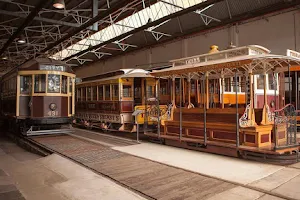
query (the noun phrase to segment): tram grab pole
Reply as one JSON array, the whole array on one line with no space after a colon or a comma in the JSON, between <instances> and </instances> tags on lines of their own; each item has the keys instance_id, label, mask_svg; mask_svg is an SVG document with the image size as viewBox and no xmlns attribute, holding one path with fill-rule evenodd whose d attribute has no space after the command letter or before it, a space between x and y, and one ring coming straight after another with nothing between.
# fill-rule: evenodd
<instances>
[{"instance_id":1,"label":"tram grab pole","mask_svg":"<svg viewBox=\"0 0 300 200\"><path fill-rule=\"evenodd\" d=\"M158 127L157 129L159 138L160 136L160 105L159 101L160 93L160 77L158 78L157 87L157 100L156 98L157 102L158 110L157 109L158 115L158 120L157 118L158 122Z\"/></svg>"},{"instance_id":2,"label":"tram grab pole","mask_svg":"<svg viewBox=\"0 0 300 200\"><path fill-rule=\"evenodd\" d=\"M274 74L273 79L274 79L273 83L274 81L274 92L275 98L274 103L275 105L274 106L276 111L277 105L277 83L276 74L277 73L273 72ZM277 149L278 145L277 136L277 129L276 124L277 112L275 112L274 119L274 134L275 144L274 149Z\"/></svg>"},{"instance_id":3,"label":"tram grab pole","mask_svg":"<svg viewBox=\"0 0 300 200\"><path fill-rule=\"evenodd\" d=\"M179 104L180 108L179 106L180 112L180 141L182 138L182 104L181 106L182 100L182 79L180 76L180 83L179 81L180 85L179 83L180 95L180 106Z\"/></svg>"},{"instance_id":4,"label":"tram grab pole","mask_svg":"<svg viewBox=\"0 0 300 200\"><path fill-rule=\"evenodd\" d=\"M236 138L236 145L238 148L240 144L239 143L239 119L238 104L238 88L237 73L237 68L235 71L235 82L236 98L236 135L237 133Z\"/></svg>"},{"instance_id":5,"label":"tram grab pole","mask_svg":"<svg viewBox=\"0 0 300 200\"><path fill-rule=\"evenodd\" d=\"M206 116L207 118L206 113L206 109L205 100L203 103L203 107L204 121L204 144L206 147L207 139L207 130L206 123L207 121ZM204 94L206 92L204 92L205 90L205 79L203 79L202 90Z\"/></svg>"}]
</instances>

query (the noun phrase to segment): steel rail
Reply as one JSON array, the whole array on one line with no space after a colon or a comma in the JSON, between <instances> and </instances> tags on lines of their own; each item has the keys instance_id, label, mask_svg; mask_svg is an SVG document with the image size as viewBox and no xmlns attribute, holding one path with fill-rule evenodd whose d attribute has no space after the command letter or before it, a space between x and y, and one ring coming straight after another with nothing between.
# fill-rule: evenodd
<instances>
[{"instance_id":1,"label":"steel rail","mask_svg":"<svg viewBox=\"0 0 300 200\"><path fill-rule=\"evenodd\" d=\"M55 153L80 165L83 167L88 169L104 177L109 179L122 186L148 199L155 199L155 198L140 191L117 180L111 176L104 173L96 170L71 157L45 145L38 142L33 139L35 138L26 138L24 139L35 145L39 146L43 149L53 153ZM173 166L169 164L156 161L146 158L133 155L132 156L140 158L156 163L160 164L177 169L196 174L209 178L215 179L221 181L249 189L280 198L290 200L297 200L294 198L272 192L267 190L255 187L248 184L244 184L218 177L217 176L209 175L199 172L197 172L175 166ZM288 168L294 168L296 167L290 166L285 167ZM46 136L40 136L39 138L44 137L48 137ZM92 141L86 140L90 143ZM82 139L77 139L80 140L84 140ZM98 144L96 143L94 142L94 144Z\"/></svg>"}]
</instances>

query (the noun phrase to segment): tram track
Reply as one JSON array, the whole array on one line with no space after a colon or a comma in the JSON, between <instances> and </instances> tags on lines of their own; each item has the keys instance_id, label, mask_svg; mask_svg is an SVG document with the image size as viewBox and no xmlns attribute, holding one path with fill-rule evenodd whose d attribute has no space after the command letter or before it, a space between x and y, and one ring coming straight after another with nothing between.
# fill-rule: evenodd
<instances>
[{"instance_id":1,"label":"tram track","mask_svg":"<svg viewBox=\"0 0 300 200\"><path fill-rule=\"evenodd\" d=\"M74 154L74 146L67 147L63 150L58 148L60 141L62 145L63 144L68 145L68 139L71 143L77 140L84 141L84 138L78 138L67 135L59 135L55 136L51 135L52 136L38 136L25 138L21 138L32 146L39 147L45 152L48 152L48 154L55 153L76 163L86 168L91 170L96 173L111 180L116 183L148 199L160 199L138 188L125 183L113 174L108 173L102 170L97 170L87 162L81 161L72 155L72 151ZM125 153L119 152L122 156L133 157L139 158L142 161L146 161L156 163L159 165L163 165L169 168L175 169L186 172L192 174L202 176L206 178L213 179L218 181L227 183L233 186L239 186L260 192L280 198L292 200L296 199L289 197L269 191L251 186L242 184L235 182L226 180L216 177L205 174L198 173L184 169L168 165L169 164L161 163L140 157L130 155ZM102 139L106 139L105 143L111 143L115 142L116 145L120 143L121 138L115 136L111 136L104 134L100 134ZM89 140L85 140L85 142L92 143L95 145L99 145L102 152L109 154L105 156L110 156L108 151L110 151L114 154L118 150L108 150L111 147L108 145L103 148L107 150L101 149L105 145L98 144ZM130 139L124 139L123 145L127 145L138 144ZM81 129L74 131L81 131L89 133L94 133L94 131L88 131ZM294 168L293 166L287 166L287 168ZM48 143L44 142L48 140ZM70 153L63 153L68 152Z\"/></svg>"}]
</instances>

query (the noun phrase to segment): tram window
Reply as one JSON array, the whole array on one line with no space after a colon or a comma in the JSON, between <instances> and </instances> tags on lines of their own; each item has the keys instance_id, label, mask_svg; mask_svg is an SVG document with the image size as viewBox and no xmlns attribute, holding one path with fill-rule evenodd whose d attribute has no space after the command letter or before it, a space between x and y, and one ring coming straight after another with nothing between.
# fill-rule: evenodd
<instances>
[{"instance_id":1,"label":"tram window","mask_svg":"<svg viewBox=\"0 0 300 200\"><path fill-rule=\"evenodd\" d=\"M118 100L119 94L119 89L118 85L112 85L113 94L112 92L113 96L113 100Z\"/></svg>"},{"instance_id":2,"label":"tram window","mask_svg":"<svg viewBox=\"0 0 300 200\"><path fill-rule=\"evenodd\" d=\"M292 78L290 77L285 77L285 91L289 91L290 88L292 91Z\"/></svg>"},{"instance_id":3,"label":"tram window","mask_svg":"<svg viewBox=\"0 0 300 200\"><path fill-rule=\"evenodd\" d=\"M87 101L91 101L91 97L92 93L91 95L92 91L91 93L91 87L87 87Z\"/></svg>"},{"instance_id":4,"label":"tram window","mask_svg":"<svg viewBox=\"0 0 300 200\"><path fill-rule=\"evenodd\" d=\"M20 76L20 93L23 94L29 94L31 93L31 89L32 77L30 76Z\"/></svg>"},{"instance_id":5,"label":"tram window","mask_svg":"<svg viewBox=\"0 0 300 200\"><path fill-rule=\"evenodd\" d=\"M103 85L99 85L98 88L98 101L101 100L103 100Z\"/></svg>"},{"instance_id":6,"label":"tram window","mask_svg":"<svg viewBox=\"0 0 300 200\"><path fill-rule=\"evenodd\" d=\"M98 87L94 86L92 88L92 101L96 101L97 99L97 88Z\"/></svg>"},{"instance_id":7,"label":"tram window","mask_svg":"<svg viewBox=\"0 0 300 200\"><path fill-rule=\"evenodd\" d=\"M245 92L246 90L246 77L243 76L242 75L240 84L241 88L241 92Z\"/></svg>"},{"instance_id":8,"label":"tram window","mask_svg":"<svg viewBox=\"0 0 300 200\"><path fill-rule=\"evenodd\" d=\"M48 87L47 92L52 93L60 93L60 75L49 74L48 77Z\"/></svg>"},{"instance_id":9,"label":"tram window","mask_svg":"<svg viewBox=\"0 0 300 200\"><path fill-rule=\"evenodd\" d=\"M81 88L78 88L77 91L77 96L76 94L77 98L77 102L80 101L82 101L81 96Z\"/></svg>"},{"instance_id":10,"label":"tram window","mask_svg":"<svg viewBox=\"0 0 300 200\"><path fill-rule=\"evenodd\" d=\"M68 77L66 76L62 76L62 86L61 91L63 94L67 94L67 86L68 88L67 81Z\"/></svg>"},{"instance_id":11,"label":"tram window","mask_svg":"<svg viewBox=\"0 0 300 200\"><path fill-rule=\"evenodd\" d=\"M83 87L82 90L82 101L86 101L86 87Z\"/></svg>"},{"instance_id":12,"label":"tram window","mask_svg":"<svg viewBox=\"0 0 300 200\"><path fill-rule=\"evenodd\" d=\"M224 88L225 92L231 92L231 82L230 78L225 78L224 80L225 86L225 90Z\"/></svg>"},{"instance_id":13,"label":"tram window","mask_svg":"<svg viewBox=\"0 0 300 200\"><path fill-rule=\"evenodd\" d=\"M264 89L264 75L258 75L257 78L257 89Z\"/></svg>"},{"instance_id":14,"label":"tram window","mask_svg":"<svg viewBox=\"0 0 300 200\"><path fill-rule=\"evenodd\" d=\"M72 93L73 89L73 86L72 88L74 78L69 77L69 93Z\"/></svg>"},{"instance_id":15,"label":"tram window","mask_svg":"<svg viewBox=\"0 0 300 200\"><path fill-rule=\"evenodd\" d=\"M268 74L268 78L269 90L274 90L275 87L274 82L274 78L273 74Z\"/></svg>"},{"instance_id":16,"label":"tram window","mask_svg":"<svg viewBox=\"0 0 300 200\"><path fill-rule=\"evenodd\" d=\"M195 80L191 80L191 93L194 94L196 93L196 81Z\"/></svg>"},{"instance_id":17,"label":"tram window","mask_svg":"<svg viewBox=\"0 0 300 200\"><path fill-rule=\"evenodd\" d=\"M150 85L147 85L146 89L147 87L147 97L153 97L154 95L153 89L154 87Z\"/></svg>"},{"instance_id":18,"label":"tram window","mask_svg":"<svg viewBox=\"0 0 300 200\"><path fill-rule=\"evenodd\" d=\"M123 85L123 97L132 97L132 86L130 85Z\"/></svg>"},{"instance_id":19,"label":"tram window","mask_svg":"<svg viewBox=\"0 0 300 200\"><path fill-rule=\"evenodd\" d=\"M163 95L167 95L168 94L167 90L168 92L168 80L160 80L160 94Z\"/></svg>"},{"instance_id":20,"label":"tram window","mask_svg":"<svg viewBox=\"0 0 300 200\"><path fill-rule=\"evenodd\" d=\"M233 92L236 92L236 83L237 85L238 89L237 87L237 92L240 92L240 77L237 77L237 81L236 82L235 77L233 77L232 85L233 87Z\"/></svg>"},{"instance_id":21,"label":"tram window","mask_svg":"<svg viewBox=\"0 0 300 200\"><path fill-rule=\"evenodd\" d=\"M110 100L111 91L110 90L110 85L105 85L105 100Z\"/></svg>"},{"instance_id":22,"label":"tram window","mask_svg":"<svg viewBox=\"0 0 300 200\"><path fill-rule=\"evenodd\" d=\"M45 87L46 81L46 76L45 74L41 74L39 75L35 75L34 82L35 82L34 87L34 92L37 93L45 93L46 91L46 85Z\"/></svg>"}]
</instances>

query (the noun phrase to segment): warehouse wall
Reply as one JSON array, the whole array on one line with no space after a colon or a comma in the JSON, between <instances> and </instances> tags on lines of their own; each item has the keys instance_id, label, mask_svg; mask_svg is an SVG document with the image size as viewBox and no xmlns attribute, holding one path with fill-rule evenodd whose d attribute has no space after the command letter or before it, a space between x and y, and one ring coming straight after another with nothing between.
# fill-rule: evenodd
<instances>
[{"instance_id":1,"label":"warehouse wall","mask_svg":"<svg viewBox=\"0 0 300 200\"><path fill-rule=\"evenodd\" d=\"M300 13L294 11L273 16L268 16L263 19L258 19L240 23L241 24L225 28L211 32L195 34L184 39L163 44L149 49L138 51L106 60L105 62L101 61L79 68L75 71L78 77L84 77L89 76L92 74L98 74L122 68L132 68L138 65L149 63L165 62L172 59L206 53L208 52L209 48L212 44L218 45L220 49L225 49L231 41L237 46L241 46L253 44L261 45L271 50L272 53L277 54L286 54L286 49L295 49L300 52Z\"/></svg>"}]
</instances>

